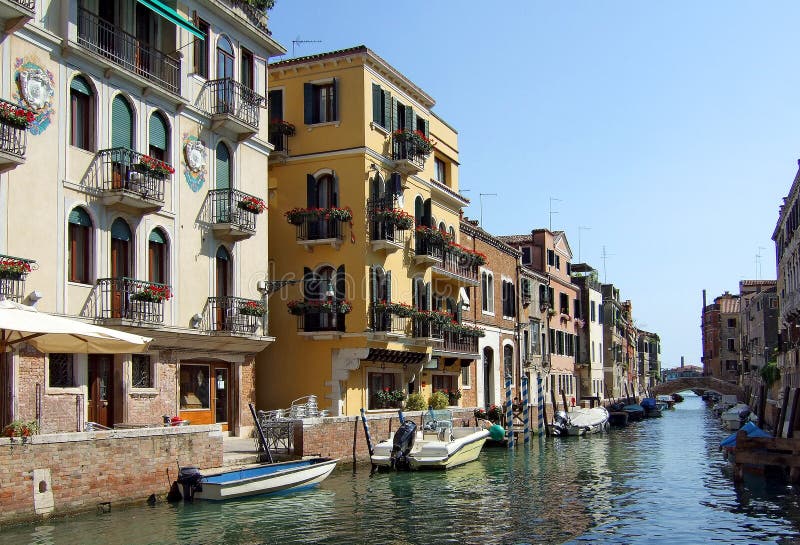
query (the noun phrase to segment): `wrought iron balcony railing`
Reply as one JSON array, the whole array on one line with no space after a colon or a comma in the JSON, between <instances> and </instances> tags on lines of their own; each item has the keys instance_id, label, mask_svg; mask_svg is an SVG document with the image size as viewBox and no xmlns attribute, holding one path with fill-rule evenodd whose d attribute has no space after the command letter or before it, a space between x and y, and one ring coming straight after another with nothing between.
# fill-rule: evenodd
<instances>
[{"instance_id":1,"label":"wrought iron balcony railing","mask_svg":"<svg viewBox=\"0 0 800 545\"><path fill-rule=\"evenodd\" d=\"M279 152L288 153L289 149L288 144L288 135L279 131L270 131L269 136L269 141L274 147L274 152Z\"/></svg>"},{"instance_id":2,"label":"wrought iron balcony railing","mask_svg":"<svg viewBox=\"0 0 800 545\"><path fill-rule=\"evenodd\" d=\"M13 300L18 302L25 298L25 282L28 273L36 268L36 261L29 259L5 255L0 255L0 296Z\"/></svg>"},{"instance_id":3,"label":"wrought iron balcony railing","mask_svg":"<svg viewBox=\"0 0 800 545\"><path fill-rule=\"evenodd\" d=\"M411 319L412 321L412 334L414 338L442 340L443 336L443 332L442 329L434 324L428 319L420 317L415 317Z\"/></svg>"},{"instance_id":4,"label":"wrought iron balcony railing","mask_svg":"<svg viewBox=\"0 0 800 545\"><path fill-rule=\"evenodd\" d=\"M301 223L296 225L296 240L301 241L332 240L341 241L343 236L342 222L337 219L318 220L316 219L306 218Z\"/></svg>"},{"instance_id":5,"label":"wrought iron balcony railing","mask_svg":"<svg viewBox=\"0 0 800 545\"><path fill-rule=\"evenodd\" d=\"M420 170L424 169L425 162L427 158L426 154L422 153L412 141L408 141L397 139L393 139L392 144L392 158L394 161L407 160Z\"/></svg>"},{"instance_id":6,"label":"wrought iron balcony railing","mask_svg":"<svg viewBox=\"0 0 800 545\"><path fill-rule=\"evenodd\" d=\"M470 263L463 257L445 248L444 244L428 240L425 236L418 232L415 235L415 252L417 256L428 256L433 262L433 266L452 274L462 277L474 282L478 282L478 268L477 264Z\"/></svg>"},{"instance_id":7,"label":"wrought iron balcony railing","mask_svg":"<svg viewBox=\"0 0 800 545\"><path fill-rule=\"evenodd\" d=\"M258 214L245 206L246 198L257 198L252 195L237 190L229 189L217 189L209 191L208 197L210 220L212 224L230 224L236 226L238 229L252 233L256 232L256 219Z\"/></svg>"},{"instance_id":8,"label":"wrought iron balcony railing","mask_svg":"<svg viewBox=\"0 0 800 545\"><path fill-rule=\"evenodd\" d=\"M4 152L18 157L23 160L26 152L27 134L27 130L22 126L0 119L0 152ZM27 113L27 109L21 108L15 104L5 100L0 99L0 108L17 110L21 109Z\"/></svg>"},{"instance_id":9,"label":"wrought iron balcony railing","mask_svg":"<svg viewBox=\"0 0 800 545\"><path fill-rule=\"evenodd\" d=\"M390 333L396 335L407 335L410 331L410 322L411 318L397 315L384 309L379 309L372 307L370 313L370 326L374 332Z\"/></svg>"},{"instance_id":10,"label":"wrought iron balcony railing","mask_svg":"<svg viewBox=\"0 0 800 545\"><path fill-rule=\"evenodd\" d=\"M456 352L468 354L478 354L478 337L471 335L465 335L450 331L444 331L442 336L443 338L443 344L435 349L447 352Z\"/></svg>"},{"instance_id":11,"label":"wrought iron balcony railing","mask_svg":"<svg viewBox=\"0 0 800 545\"><path fill-rule=\"evenodd\" d=\"M370 227L370 236L372 241L382 241L391 242L398 245L404 245L409 236L409 230L399 228L395 223L390 220L377 219L377 213L381 210L394 210L397 206L397 201L393 196L387 198L369 199L367 205L369 211Z\"/></svg>"},{"instance_id":12,"label":"wrought iron balcony railing","mask_svg":"<svg viewBox=\"0 0 800 545\"><path fill-rule=\"evenodd\" d=\"M36 1L34 0L10 0L14 3L30 11L35 11L35 7Z\"/></svg>"},{"instance_id":13,"label":"wrought iron balcony railing","mask_svg":"<svg viewBox=\"0 0 800 545\"><path fill-rule=\"evenodd\" d=\"M301 314L297 315L298 321L298 331L307 333L312 332L345 332L345 314L340 313L340 305L342 304L337 301L332 301L325 306L319 305L309 306L303 309Z\"/></svg>"},{"instance_id":14,"label":"wrought iron balcony railing","mask_svg":"<svg viewBox=\"0 0 800 545\"><path fill-rule=\"evenodd\" d=\"M165 284L156 283L125 277L97 279L94 312L94 318L129 320L135 322L139 322L161 324L164 320L164 302L171 297L171 287Z\"/></svg>"},{"instance_id":15,"label":"wrought iron balcony railing","mask_svg":"<svg viewBox=\"0 0 800 545\"><path fill-rule=\"evenodd\" d=\"M463 258L446 250L444 252L444 258L441 265L437 264L436 266L448 272L468 279L477 282L478 278L478 265L467 264Z\"/></svg>"},{"instance_id":16,"label":"wrought iron balcony railing","mask_svg":"<svg viewBox=\"0 0 800 545\"><path fill-rule=\"evenodd\" d=\"M203 314L203 330L210 332L226 332L252 335L263 329L264 314L259 311L264 308L261 301L231 296L209 297Z\"/></svg>"},{"instance_id":17,"label":"wrought iron balcony railing","mask_svg":"<svg viewBox=\"0 0 800 545\"><path fill-rule=\"evenodd\" d=\"M203 86L197 106L204 111L212 116L229 116L249 126L256 132L259 127L259 112L261 105L267 102L265 98L241 83L229 78L223 78L207 81Z\"/></svg>"},{"instance_id":18,"label":"wrought iron balcony railing","mask_svg":"<svg viewBox=\"0 0 800 545\"><path fill-rule=\"evenodd\" d=\"M172 93L180 94L180 60L172 57L142 42L138 38L119 27L99 17L85 8L78 7L78 41L80 45L130 72L155 83Z\"/></svg>"},{"instance_id":19,"label":"wrought iron balcony railing","mask_svg":"<svg viewBox=\"0 0 800 545\"><path fill-rule=\"evenodd\" d=\"M127 193L143 200L151 202L155 205L164 205L164 195L165 179L172 176L170 165L163 163L159 168L153 168L150 157L132 150L120 147L102 150L98 151L92 165L85 175L82 184L99 190L105 193Z\"/></svg>"}]
</instances>

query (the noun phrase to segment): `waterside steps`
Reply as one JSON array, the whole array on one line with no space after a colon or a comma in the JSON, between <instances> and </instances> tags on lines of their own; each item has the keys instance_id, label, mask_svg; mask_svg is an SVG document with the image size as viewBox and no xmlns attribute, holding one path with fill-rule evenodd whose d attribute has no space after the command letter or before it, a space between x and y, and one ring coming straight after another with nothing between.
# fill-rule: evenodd
<instances>
[{"instance_id":1,"label":"waterside steps","mask_svg":"<svg viewBox=\"0 0 800 545\"><path fill-rule=\"evenodd\" d=\"M788 471L789 481L800 484L800 439L794 438L789 439L776 437L748 437L746 432L740 430L736 437L736 445L734 449L734 479L739 482L743 479L745 470L753 470L762 475L766 468L778 468Z\"/></svg>"}]
</instances>

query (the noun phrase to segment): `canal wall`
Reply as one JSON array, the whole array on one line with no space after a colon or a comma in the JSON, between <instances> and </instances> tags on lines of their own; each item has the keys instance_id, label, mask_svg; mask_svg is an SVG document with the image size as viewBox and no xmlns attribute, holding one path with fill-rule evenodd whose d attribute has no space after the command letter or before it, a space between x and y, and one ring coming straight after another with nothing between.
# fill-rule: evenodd
<instances>
[{"instance_id":1,"label":"canal wall","mask_svg":"<svg viewBox=\"0 0 800 545\"><path fill-rule=\"evenodd\" d=\"M203 468L220 467L223 462L223 440L219 425L171 427L37 435L26 438L0 438L0 524L36 519L55 514L64 514L93 508L108 509L113 504L141 501L152 494L163 495L177 476L178 465L194 465Z\"/></svg>"}]
</instances>

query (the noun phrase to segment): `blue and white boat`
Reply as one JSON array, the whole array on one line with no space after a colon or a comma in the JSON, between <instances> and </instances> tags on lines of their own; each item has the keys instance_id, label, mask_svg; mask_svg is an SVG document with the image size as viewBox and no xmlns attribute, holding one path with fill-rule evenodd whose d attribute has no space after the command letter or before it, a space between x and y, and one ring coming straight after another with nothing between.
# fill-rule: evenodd
<instances>
[{"instance_id":1,"label":"blue and white boat","mask_svg":"<svg viewBox=\"0 0 800 545\"><path fill-rule=\"evenodd\" d=\"M181 468L179 483L184 485L184 496L188 499L220 500L292 490L314 486L328 477L335 467L339 459L321 458L258 465L253 467L229 470L202 475L197 468L189 467Z\"/></svg>"}]
</instances>

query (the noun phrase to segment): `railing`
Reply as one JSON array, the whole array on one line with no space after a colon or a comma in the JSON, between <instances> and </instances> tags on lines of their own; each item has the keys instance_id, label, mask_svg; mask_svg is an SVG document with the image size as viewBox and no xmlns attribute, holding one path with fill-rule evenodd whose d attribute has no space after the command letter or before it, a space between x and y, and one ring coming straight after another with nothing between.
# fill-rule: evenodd
<instances>
[{"instance_id":1,"label":"railing","mask_svg":"<svg viewBox=\"0 0 800 545\"><path fill-rule=\"evenodd\" d=\"M84 8L78 7L78 42L85 48L106 58L130 72L149 80L176 94L180 94L180 60L172 57L142 42L136 37Z\"/></svg>"},{"instance_id":2,"label":"railing","mask_svg":"<svg viewBox=\"0 0 800 545\"><path fill-rule=\"evenodd\" d=\"M25 297L25 281L28 273L27 270L19 272L13 272L9 270L0 270L0 298L5 298L19 302ZM15 265L19 263L23 269L29 268L33 270L36 266L36 261L28 259L4 255L0 255L0 268L4 263L7 267L13 261Z\"/></svg>"},{"instance_id":3,"label":"railing","mask_svg":"<svg viewBox=\"0 0 800 545\"><path fill-rule=\"evenodd\" d=\"M308 307L304 309L302 314L298 315L298 331L303 332L345 332L345 314L339 313L340 302L335 301L330 303L330 310L324 310L317 306Z\"/></svg>"},{"instance_id":4,"label":"railing","mask_svg":"<svg viewBox=\"0 0 800 545\"><path fill-rule=\"evenodd\" d=\"M413 337L418 338L441 340L443 337L443 332L440 326L435 325L429 319L418 317L414 317L412 320L412 333Z\"/></svg>"},{"instance_id":5,"label":"railing","mask_svg":"<svg viewBox=\"0 0 800 545\"><path fill-rule=\"evenodd\" d=\"M427 155L419 151L414 143L410 141L406 141L398 139L393 139L392 146L392 159L396 161L399 160L407 160L417 167L421 170L423 170Z\"/></svg>"},{"instance_id":6,"label":"railing","mask_svg":"<svg viewBox=\"0 0 800 545\"><path fill-rule=\"evenodd\" d=\"M165 178L172 174L154 172L146 166L143 160L147 156L129 149L120 147L97 151L93 165L85 175L82 184L91 186L104 191L113 191L122 190L136 195L146 200L160 204L164 203L164 196Z\"/></svg>"},{"instance_id":7,"label":"railing","mask_svg":"<svg viewBox=\"0 0 800 545\"><path fill-rule=\"evenodd\" d=\"M237 190L227 189L209 190L208 198L210 209L210 221L215 224L232 224L245 231L255 232L256 228L256 213L248 209L241 206L245 198L254 196Z\"/></svg>"},{"instance_id":8,"label":"railing","mask_svg":"<svg viewBox=\"0 0 800 545\"><path fill-rule=\"evenodd\" d=\"M289 136L287 134L277 131L271 131L269 134L269 141L274 147L274 152L284 152L288 153L289 150L288 145L288 140Z\"/></svg>"},{"instance_id":9,"label":"railing","mask_svg":"<svg viewBox=\"0 0 800 545\"><path fill-rule=\"evenodd\" d=\"M474 354L478 353L478 337L471 335L465 335L450 331L443 331L443 344L435 349L450 352L457 352L461 353Z\"/></svg>"},{"instance_id":10,"label":"railing","mask_svg":"<svg viewBox=\"0 0 800 545\"><path fill-rule=\"evenodd\" d=\"M164 319L164 305L163 300L155 300L147 297L148 290L171 290L168 285L123 277L98 279L96 286L97 291L96 296L95 317L102 319L123 319L137 322L162 323Z\"/></svg>"},{"instance_id":11,"label":"railing","mask_svg":"<svg viewBox=\"0 0 800 545\"><path fill-rule=\"evenodd\" d=\"M460 276L474 281L478 281L478 266L473 264L467 265L464 258L445 249L443 244L436 242L432 242L424 237L421 233L417 232L415 235L415 251L417 256L427 256L437 260L434 266L452 274Z\"/></svg>"},{"instance_id":12,"label":"railing","mask_svg":"<svg viewBox=\"0 0 800 545\"><path fill-rule=\"evenodd\" d=\"M259 109L265 98L242 84L229 78L206 81L200 92L200 97L197 106L204 111L211 115L226 115L231 116L257 130L259 126Z\"/></svg>"},{"instance_id":13,"label":"railing","mask_svg":"<svg viewBox=\"0 0 800 545\"><path fill-rule=\"evenodd\" d=\"M432 242L420 233L416 231L415 236L415 252L417 256L426 256L434 258L443 262L444 256L444 252L443 245L440 243Z\"/></svg>"},{"instance_id":14,"label":"railing","mask_svg":"<svg viewBox=\"0 0 800 545\"><path fill-rule=\"evenodd\" d=\"M248 313L247 305L261 305L261 301L229 296L209 297L203 314L203 330L211 332L219 331L243 334L255 334L262 325L263 315Z\"/></svg>"},{"instance_id":15,"label":"railing","mask_svg":"<svg viewBox=\"0 0 800 545\"><path fill-rule=\"evenodd\" d=\"M399 316L384 309L377 309L373 307L370 313L370 323L371 327L374 332L382 332L391 333L399 335L406 335L409 331L410 317Z\"/></svg>"},{"instance_id":16,"label":"railing","mask_svg":"<svg viewBox=\"0 0 800 545\"><path fill-rule=\"evenodd\" d=\"M12 2L17 4L31 11L35 11L35 0L12 0Z\"/></svg>"},{"instance_id":17,"label":"railing","mask_svg":"<svg viewBox=\"0 0 800 545\"><path fill-rule=\"evenodd\" d=\"M27 138L27 130L20 126L11 124L6 121L0 120L0 151L12 154L21 158L25 157ZM0 99L0 108L9 108L15 110L22 109L27 113L26 109L22 108L11 102Z\"/></svg>"},{"instance_id":18,"label":"railing","mask_svg":"<svg viewBox=\"0 0 800 545\"><path fill-rule=\"evenodd\" d=\"M393 197L387 197L385 198L369 199L367 203L367 207L369 211L370 225L370 235L372 241L387 241L402 245L408 240L408 231L397 227L393 222L385 220L375 220L375 213L380 210L389 210L397 207L397 200Z\"/></svg>"},{"instance_id":19,"label":"railing","mask_svg":"<svg viewBox=\"0 0 800 545\"><path fill-rule=\"evenodd\" d=\"M320 220L305 218L302 223L296 225L296 240L301 241L326 240L332 239L342 240L342 222L337 219Z\"/></svg>"}]
</instances>

